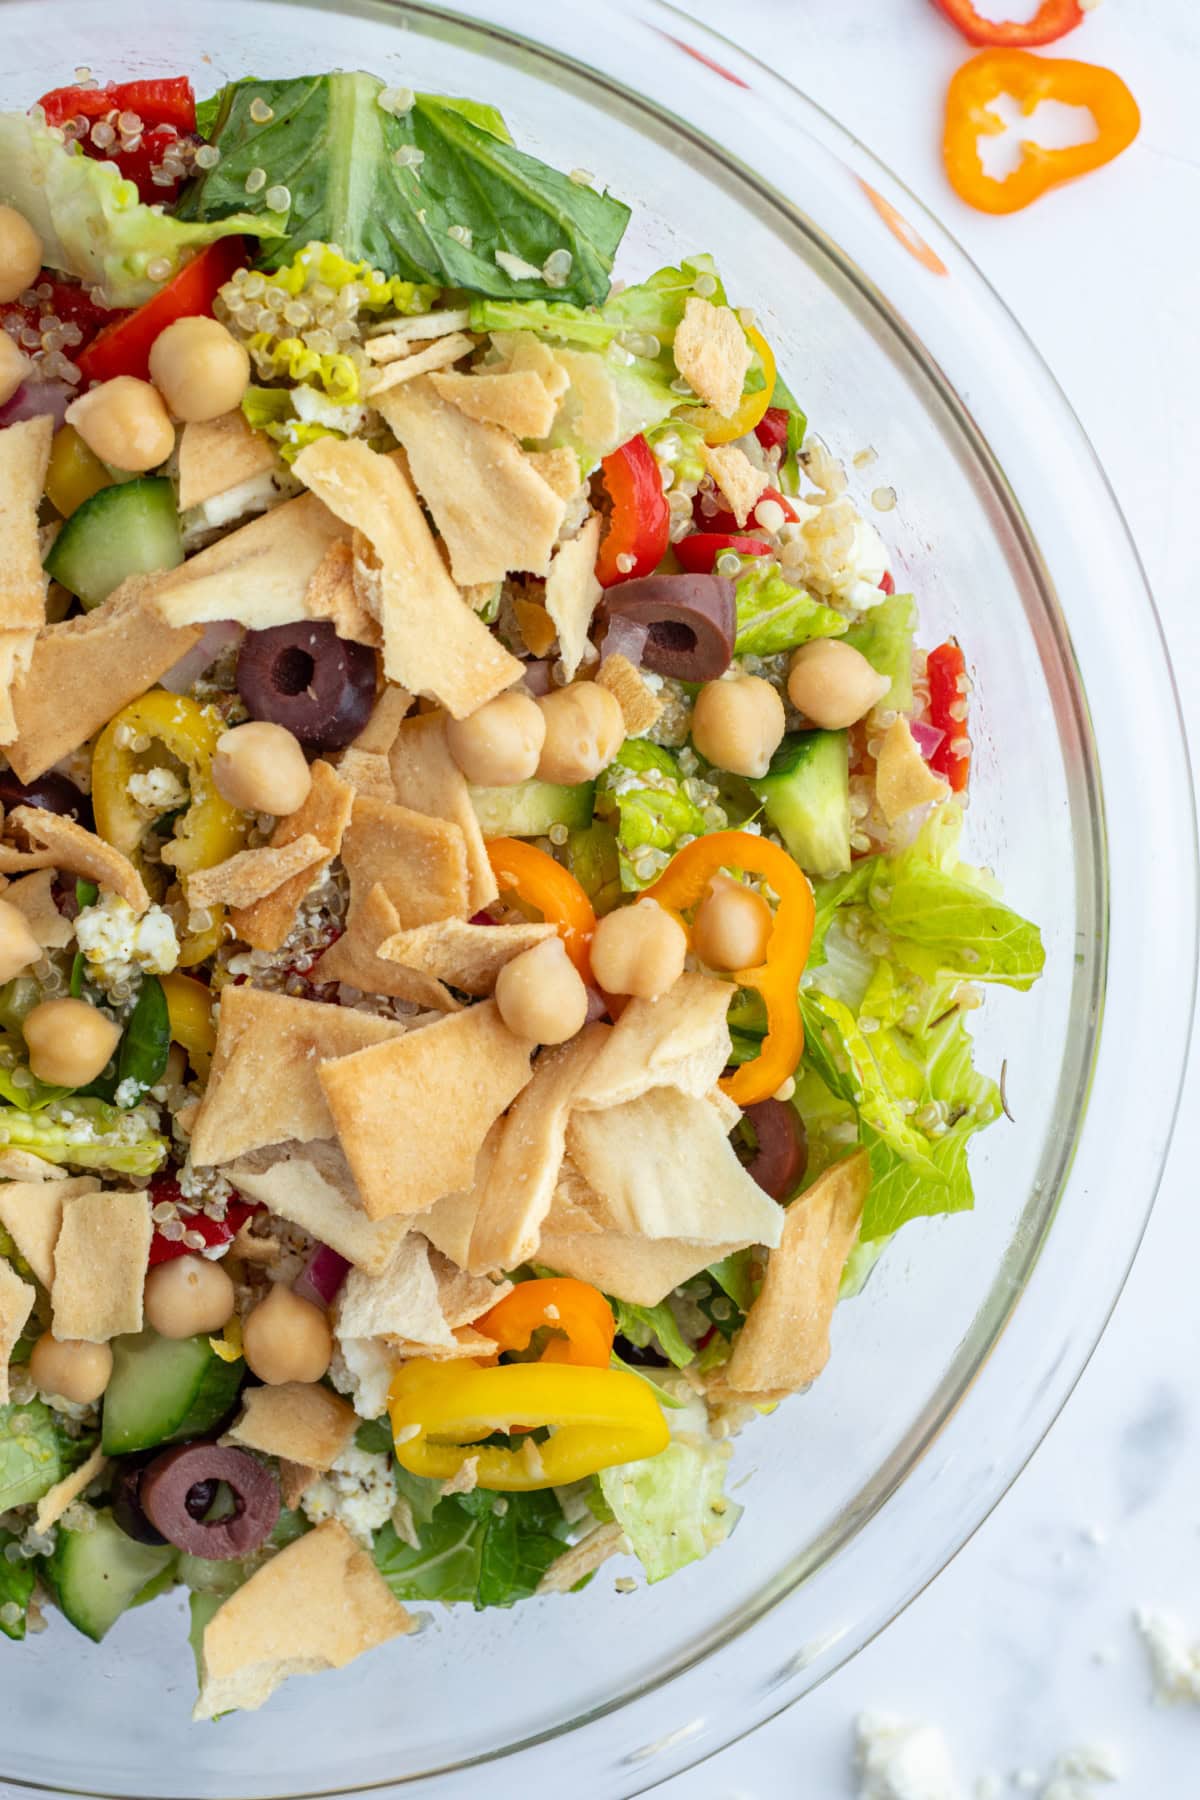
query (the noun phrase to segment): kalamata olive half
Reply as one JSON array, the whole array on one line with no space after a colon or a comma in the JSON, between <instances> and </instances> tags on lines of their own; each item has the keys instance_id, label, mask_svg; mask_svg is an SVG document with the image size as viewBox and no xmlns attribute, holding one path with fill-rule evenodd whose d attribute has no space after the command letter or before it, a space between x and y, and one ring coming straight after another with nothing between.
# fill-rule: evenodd
<instances>
[{"instance_id":1,"label":"kalamata olive half","mask_svg":"<svg viewBox=\"0 0 1200 1800\"><path fill-rule=\"evenodd\" d=\"M148 1518L141 1505L140 1492L141 1481L147 1466L148 1458L122 1458L112 1484L111 1503L114 1521L125 1534L136 1541L157 1546L167 1541Z\"/></svg>"},{"instance_id":2,"label":"kalamata olive half","mask_svg":"<svg viewBox=\"0 0 1200 1800\"><path fill-rule=\"evenodd\" d=\"M730 665L737 631L734 582L711 574L667 574L639 577L607 590L602 603L606 619L621 617L646 625L647 635L641 661L646 670L683 681L705 682L719 678Z\"/></svg>"},{"instance_id":3,"label":"kalamata olive half","mask_svg":"<svg viewBox=\"0 0 1200 1800\"><path fill-rule=\"evenodd\" d=\"M275 1479L263 1465L245 1451L205 1442L181 1446L156 1457L142 1475L140 1501L148 1518L167 1540L184 1551L209 1560L229 1560L250 1555L265 1543L274 1528L280 1511L280 1493ZM233 1493L234 1508L227 1516L209 1521L204 1518L222 1481Z\"/></svg>"},{"instance_id":4,"label":"kalamata olive half","mask_svg":"<svg viewBox=\"0 0 1200 1800\"><path fill-rule=\"evenodd\" d=\"M747 1172L767 1194L779 1201L788 1198L803 1179L808 1160L807 1137L803 1121L793 1106L773 1098L748 1106L744 1114L744 1122L754 1134L757 1146L746 1165Z\"/></svg>"},{"instance_id":5,"label":"kalamata olive half","mask_svg":"<svg viewBox=\"0 0 1200 1800\"><path fill-rule=\"evenodd\" d=\"M372 710L376 689L376 662L373 650L364 645L340 638L328 621L287 624L261 631L247 631L238 655L237 688L252 718L283 725L304 745L321 750L344 748L365 726Z\"/></svg>"},{"instance_id":6,"label":"kalamata olive half","mask_svg":"<svg viewBox=\"0 0 1200 1800\"><path fill-rule=\"evenodd\" d=\"M0 803L7 812L18 806L31 806L72 818L90 830L93 824L93 814L90 800L68 777L50 770L29 783L20 782L12 769L5 769L0 772Z\"/></svg>"}]
</instances>

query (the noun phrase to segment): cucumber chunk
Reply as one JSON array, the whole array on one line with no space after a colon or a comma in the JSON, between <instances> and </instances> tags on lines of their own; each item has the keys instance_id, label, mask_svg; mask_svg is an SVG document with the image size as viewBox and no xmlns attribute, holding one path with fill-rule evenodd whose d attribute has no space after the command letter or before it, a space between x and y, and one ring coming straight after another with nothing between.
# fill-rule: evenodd
<instances>
[{"instance_id":1,"label":"cucumber chunk","mask_svg":"<svg viewBox=\"0 0 1200 1800\"><path fill-rule=\"evenodd\" d=\"M124 1610L134 1603L144 1587L162 1577L177 1555L173 1545L155 1546L139 1543L120 1530L108 1509L97 1510L93 1528L84 1532L59 1529L56 1546L47 1564L47 1572L64 1616L85 1635L99 1643Z\"/></svg>"},{"instance_id":2,"label":"cucumber chunk","mask_svg":"<svg viewBox=\"0 0 1200 1800\"><path fill-rule=\"evenodd\" d=\"M102 1444L107 1455L121 1455L201 1435L220 1422L233 1405L246 1370L243 1361L228 1363L216 1355L205 1335L177 1340L163 1338L150 1329L113 1340L114 1371L103 1401Z\"/></svg>"},{"instance_id":3,"label":"cucumber chunk","mask_svg":"<svg viewBox=\"0 0 1200 1800\"><path fill-rule=\"evenodd\" d=\"M171 569L181 564L184 556L173 485L166 477L141 477L101 489L82 504L64 524L44 562L47 573L80 599L88 611L102 603L129 575Z\"/></svg>"},{"instance_id":4,"label":"cucumber chunk","mask_svg":"<svg viewBox=\"0 0 1200 1800\"><path fill-rule=\"evenodd\" d=\"M554 824L562 824L571 829L586 827L592 820L595 783L587 782L575 785L556 785L532 779L512 786L496 788L471 787L470 795L484 838L544 836Z\"/></svg>"},{"instance_id":5,"label":"cucumber chunk","mask_svg":"<svg viewBox=\"0 0 1200 1800\"><path fill-rule=\"evenodd\" d=\"M763 803L767 820L780 834L791 856L811 875L825 877L848 871L851 865L848 734L844 731L809 731L787 735L773 757L766 777L749 783Z\"/></svg>"}]
</instances>

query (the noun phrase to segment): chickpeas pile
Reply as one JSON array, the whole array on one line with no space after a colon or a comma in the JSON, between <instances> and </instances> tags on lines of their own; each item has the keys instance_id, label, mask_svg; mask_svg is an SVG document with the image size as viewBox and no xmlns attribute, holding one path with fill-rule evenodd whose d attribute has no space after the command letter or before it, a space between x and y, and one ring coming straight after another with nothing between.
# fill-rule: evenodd
<instances>
[{"instance_id":1,"label":"chickpeas pile","mask_svg":"<svg viewBox=\"0 0 1200 1800\"><path fill-rule=\"evenodd\" d=\"M692 719L692 738L695 748L711 765L752 780L764 776L785 732L785 714L782 701L771 683L758 676L738 676L705 683L697 698Z\"/></svg>"},{"instance_id":2,"label":"chickpeas pile","mask_svg":"<svg viewBox=\"0 0 1200 1800\"><path fill-rule=\"evenodd\" d=\"M70 1339L59 1340L48 1331L34 1344L29 1363L29 1374L39 1392L76 1404L89 1404L101 1398L109 1383L113 1368L113 1353L108 1343L93 1343Z\"/></svg>"},{"instance_id":3,"label":"chickpeas pile","mask_svg":"<svg viewBox=\"0 0 1200 1800\"><path fill-rule=\"evenodd\" d=\"M591 943L591 964L597 983L608 993L656 1000L671 987L683 972L688 946L687 935L678 921L651 899L643 899L632 905L613 911L599 921Z\"/></svg>"},{"instance_id":4,"label":"chickpeas pile","mask_svg":"<svg viewBox=\"0 0 1200 1800\"><path fill-rule=\"evenodd\" d=\"M267 813L281 818L297 810L308 797L312 784L311 770L299 741L285 726L257 719L225 731L217 741L212 763L213 779L219 793L230 805L249 813Z\"/></svg>"},{"instance_id":5,"label":"chickpeas pile","mask_svg":"<svg viewBox=\"0 0 1200 1800\"><path fill-rule=\"evenodd\" d=\"M572 785L593 779L614 759L625 738L624 716L614 695L594 682L582 681L547 694L537 702L544 720L545 736L536 772L540 779L551 783Z\"/></svg>"},{"instance_id":6,"label":"chickpeas pile","mask_svg":"<svg viewBox=\"0 0 1200 1800\"><path fill-rule=\"evenodd\" d=\"M231 1278L222 1266L199 1255L187 1255L166 1260L151 1270L146 1279L144 1294L144 1313L146 1322L163 1337L178 1339L221 1332L235 1311L235 1290Z\"/></svg>"},{"instance_id":7,"label":"chickpeas pile","mask_svg":"<svg viewBox=\"0 0 1200 1800\"><path fill-rule=\"evenodd\" d=\"M143 473L159 466L171 455L175 440L174 429L165 404L151 383L123 374L102 383L79 397L68 407L65 416L90 450L103 462L127 472Z\"/></svg>"},{"instance_id":8,"label":"chickpeas pile","mask_svg":"<svg viewBox=\"0 0 1200 1800\"><path fill-rule=\"evenodd\" d=\"M535 698L520 691L508 691L491 700L463 720L446 719L446 742L454 761L469 782L484 787L512 786L536 776L547 733L546 717Z\"/></svg>"},{"instance_id":9,"label":"chickpeas pile","mask_svg":"<svg viewBox=\"0 0 1200 1800\"><path fill-rule=\"evenodd\" d=\"M115 1051L121 1036L121 1027L85 1000L65 997L40 1002L27 1014L22 1026L32 1074L47 1084L75 1088L86 1086L103 1072Z\"/></svg>"},{"instance_id":10,"label":"chickpeas pile","mask_svg":"<svg viewBox=\"0 0 1200 1800\"><path fill-rule=\"evenodd\" d=\"M329 1367L333 1346L332 1333L325 1311L278 1283L247 1317L243 1329L243 1349L247 1366L267 1385L281 1385L291 1382L313 1383L321 1379Z\"/></svg>"},{"instance_id":11,"label":"chickpeas pile","mask_svg":"<svg viewBox=\"0 0 1200 1800\"><path fill-rule=\"evenodd\" d=\"M554 935L514 958L499 973L495 991L497 1006L504 1023L514 1035L533 1043L556 1045L567 1041L583 1027L587 1016L588 994L586 985L570 959L560 938Z\"/></svg>"}]
</instances>

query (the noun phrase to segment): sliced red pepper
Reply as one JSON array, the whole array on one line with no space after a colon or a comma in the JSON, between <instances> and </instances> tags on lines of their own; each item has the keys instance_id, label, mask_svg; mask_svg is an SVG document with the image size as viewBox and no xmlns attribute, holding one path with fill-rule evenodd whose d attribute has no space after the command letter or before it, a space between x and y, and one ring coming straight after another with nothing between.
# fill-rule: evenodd
<instances>
[{"instance_id":1,"label":"sliced red pepper","mask_svg":"<svg viewBox=\"0 0 1200 1800\"><path fill-rule=\"evenodd\" d=\"M602 460L602 477L611 502L610 518L600 545L595 576L604 588L653 572L665 554L669 543L670 510L663 488L659 466L645 438L639 435Z\"/></svg>"},{"instance_id":2,"label":"sliced red pepper","mask_svg":"<svg viewBox=\"0 0 1200 1800\"><path fill-rule=\"evenodd\" d=\"M885 572L878 584L881 591L890 596L896 592L894 579L889 570Z\"/></svg>"},{"instance_id":3,"label":"sliced red pepper","mask_svg":"<svg viewBox=\"0 0 1200 1800\"><path fill-rule=\"evenodd\" d=\"M765 450L786 450L788 433L788 410L781 407L769 407L754 429L754 435Z\"/></svg>"},{"instance_id":4,"label":"sliced red pepper","mask_svg":"<svg viewBox=\"0 0 1200 1800\"><path fill-rule=\"evenodd\" d=\"M935 6L973 45L1018 48L1044 46L1058 40L1084 22L1085 14L1078 0L1043 0L1034 16L1024 21L991 19L980 14L972 0L932 0Z\"/></svg>"},{"instance_id":5,"label":"sliced red pepper","mask_svg":"<svg viewBox=\"0 0 1200 1800\"><path fill-rule=\"evenodd\" d=\"M719 556L726 551L733 551L740 555L768 557L773 554L771 546L760 538L743 534L720 532L696 532L681 540L673 548L682 569L689 573L707 574L712 572Z\"/></svg>"},{"instance_id":6,"label":"sliced red pepper","mask_svg":"<svg viewBox=\"0 0 1200 1800\"><path fill-rule=\"evenodd\" d=\"M15 301L0 307L0 321L16 313L24 324L34 329L40 329L44 318L52 316L61 323L77 325L81 333L81 343L86 346L101 328L123 315L96 305L86 287L69 283L53 272L43 270L33 285L35 289L46 286L52 289L48 297L38 299L36 307L22 307ZM68 346L64 353L73 354ZM74 346L76 354L80 347Z\"/></svg>"},{"instance_id":7,"label":"sliced red pepper","mask_svg":"<svg viewBox=\"0 0 1200 1800\"><path fill-rule=\"evenodd\" d=\"M90 381L105 381L121 374L147 379L149 372L149 352L156 338L170 324L181 317L211 314L217 292L245 260L244 240L235 236L214 241L189 262L152 298L101 332L78 360L83 376Z\"/></svg>"},{"instance_id":8,"label":"sliced red pepper","mask_svg":"<svg viewBox=\"0 0 1200 1800\"><path fill-rule=\"evenodd\" d=\"M768 487L759 495L745 525L740 524L732 511L722 508L712 513L705 512L698 496L693 508L693 514L698 531L712 533L727 533L754 532L758 527L756 507L764 501L772 501L780 505L786 522L795 522L798 516L788 500L776 489Z\"/></svg>"},{"instance_id":9,"label":"sliced red pepper","mask_svg":"<svg viewBox=\"0 0 1200 1800\"><path fill-rule=\"evenodd\" d=\"M112 111L136 113L146 125L173 125L178 132L194 132L196 125L195 95L189 78L181 77L139 80L91 88L69 85L49 91L39 100L47 125L60 127L73 117L100 118Z\"/></svg>"},{"instance_id":10,"label":"sliced red pepper","mask_svg":"<svg viewBox=\"0 0 1200 1800\"><path fill-rule=\"evenodd\" d=\"M967 683L965 659L957 640L949 639L930 652L927 659L927 675L930 693L930 724L945 734L929 758L930 768L945 777L953 792L963 792L967 787L971 755L967 735Z\"/></svg>"},{"instance_id":11,"label":"sliced red pepper","mask_svg":"<svg viewBox=\"0 0 1200 1800\"><path fill-rule=\"evenodd\" d=\"M162 164L165 155L179 140L179 134L173 126L162 125L147 128L137 149L121 153L114 158L124 177L136 185L142 203L150 205L161 203L169 205L176 199L185 179L182 175L170 182L155 181L154 169Z\"/></svg>"},{"instance_id":12,"label":"sliced red pepper","mask_svg":"<svg viewBox=\"0 0 1200 1800\"><path fill-rule=\"evenodd\" d=\"M204 1238L206 1247L213 1248L231 1242L241 1227L259 1208L258 1203L246 1201L235 1194L227 1203L224 1221L218 1222L199 1210L192 1214L187 1213L189 1202L183 1197L175 1170L162 1170L152 1178L148 1192L151 1207L166 1201L181 1207L180 1216L187 1232L196 1232ZM156 1226L151 1244L149 1262L150 1267L183 1255L196 1253L184 1242L167 1240Z\"/></svg>"}]
</instances>

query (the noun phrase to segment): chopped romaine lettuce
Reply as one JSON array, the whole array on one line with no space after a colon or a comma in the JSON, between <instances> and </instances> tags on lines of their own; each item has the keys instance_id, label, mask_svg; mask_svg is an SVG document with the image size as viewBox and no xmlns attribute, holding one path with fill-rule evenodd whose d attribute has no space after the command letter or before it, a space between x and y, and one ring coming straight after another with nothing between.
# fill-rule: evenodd
<instances>
[{"instance_id":1,"label":"chopped romaine lettuce","mask_svg":"<svg viewBox=\"0 0 1200 1800\"><path fill-rule=\"evenodd\" d=\"M681 401L655 359L631 355L614 346L604 352L554 346L552 353L567 375L569 384L562 398L551 432L536 442L536 448L569 448L576 454L583 477L592 472L606 455L633 437L662 422Z\"/></svg>"},{"instance_id":2,"label":"chopped romaine lettuce","mask_svg":"<svg viewBox=\"0 0 1200 1800\"><path fill-rule=\"evenodd\" d=\"M796 495L800 484L799 455L807 430L807 418L782 376L777 372L769 406L787 411L787 435L778 472L778 489L786 495Z\"/></svg>"},{"instance_id":3,"label":"chopped romaine lettuce","mask_svg":"<svg viewBox=\"0 0 1200 1800\"><path fill-rule=\"evenodd\" d=\"M913 642L917 621L917 610L913 596L906 594L895 594L869 609L846 633L845 641L865 656L879 674L889 676L892 686L880 705L899 711L911 712L913 704L912 669Z\"/></svg>"},{"instance_id":4,"label":"chopped romaine lettuce","mask_svg":"<svg viewBox=\"0 0 1200 1800\"><path fill-rule=\"evenodd\" d=\"M601 916L610 911L620 902L622 891L619 853L616 834L611 823L606 820L595 820L588 826L569 831L566 848L568 867L587 894L597 914Z\"/></svg>"},{"instance_id":5,"label":"chopped romaine lettuce","mask_svg":"<svg viewBox=\"0 0 1200 1800\"><path fill-rule=\"evenodd\" d=\"M716 1548L731 1532L743 1510L724 1495L724 1482L732 1452L729 1443L715 1443L709 1435L704 1401L682 1393L678 1386L671 1391L686 1404L666 1413L673 1441L656 1456L603 1470L596 1478L605 1507L623 1528L651 1583L661 1580Z\"/></svg>"},{"instance_id":6,"label":"chopped romaine lettuce","mask_svg":"<svg viewBox=\"0 0 1200 1800\"><path fill-rule=\"evenodd\" d=\"M0 1406L0 1513L34 1502L86 1458L94 1445L94 1438L69 1438L59 1417L40 1399Z\"/></svg>"},{"instance_id":7,"label":"chopped romaine lettuce","mask_svg":"<svg viewBox=\"0 0 1200 1800\"><path fill-rule=\"evenodd\" d=\"M846 618L785 580L774 560L759 557L741 560L746 565L736 583L737 634L734 651L739 655L767 656L787 651L815 638L842 635L846 629Z\"/></svg>"},{"instance_id":8,"label":"chopped romaine lettuce","mask_svg":"<svg viewBox=\"0 0 1200 1800\"><path fill-rule=\"evenodd\" d=\"M684 778L672 752L641 738L627 740L614 761L598 780L596 791L596 812L601 818L616 818L622 888L637 892L657 877L658 863L650 873L638 874L639 853L645 849L673 852L682 836L702 836L709 827L699 806L684 792Z\"/></svg>"},{"instance_id":9,"label":"chopped romaine lettuce","mask_svg":"<svg viewBox=\"0 0 1200 1800\"><path fill-rule=\"evenodd\" d=\"M68 1099L52 1101L37 1113L26 1113L17 1108L0 1105L0 1145L27 1150L53 1163L139 1175L151 1175L166 1158L168 1143L155 1129L153 1113L138 1107L123 1111L99 1099L75 1095Z\"/></svg>"},{"instance_id":10,"label":"chopped romaine lettuce","mask_svg":"<svg viewBox=\"0 0 1200 1800\"><path fill-rule=\"evenodd\" d=\"M28 1614L36 1579L36 1564L32 1558L19 1557L17 1561L10 1561L4 1551L17 1541L16 1535L0 1528L0 1632L13 1640L23 1640L26 1634Z\"/></svg>"},{"instance_id":11,"label":"chopped romaine lettuce","mask_svg":"<svg viewBox=\"0 0 1200 1800\"><path fill-rule=\"evenodd\" d=\"M682 1334L675 1316L666 1300L651 1308L609 1298L615 1314L617 1334L641 1350L655 1344L675 1367L685 1367L693 1360L695 1353Z\"/></svg>"},{"instance_id":12,"label":"chopped romaine lettuce","mask_svg":"<svg viewBox=\"0 0 1200 1800\"><path fill-rule=\"evenodd\" d=\"M401 1490L411 1507L419 1541L417 1548L399 1536L390 1522L377 1533L374 1543L375 1564L397 1599L471 1603L475 1608L506 1607L533 1594L545 1572L566 1546L568 1528L558 1499L551 1489L501 1495L483 1489L439 1499L428 1514L402 1483Z\"/></svg>"}]
</instances>

